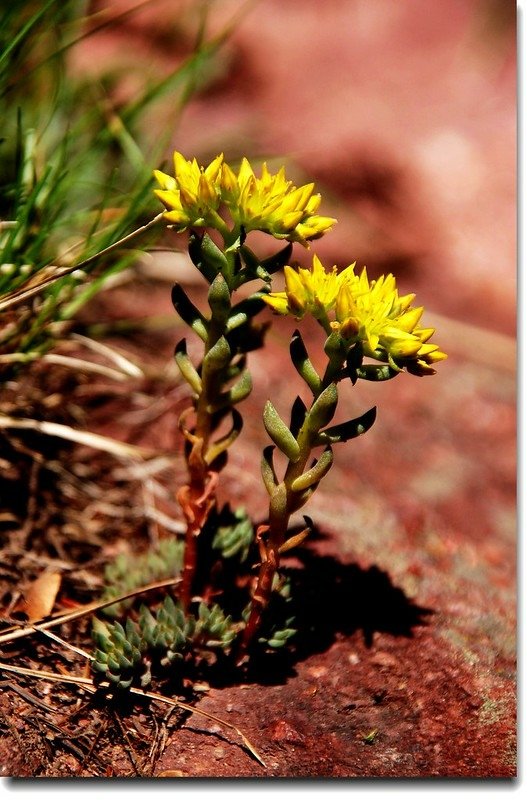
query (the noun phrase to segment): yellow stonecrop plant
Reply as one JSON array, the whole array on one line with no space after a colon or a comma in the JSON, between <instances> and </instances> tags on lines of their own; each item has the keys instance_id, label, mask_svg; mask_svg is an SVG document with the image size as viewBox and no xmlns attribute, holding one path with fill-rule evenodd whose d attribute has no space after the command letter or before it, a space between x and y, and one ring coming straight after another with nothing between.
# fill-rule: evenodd
<instances>
[{"instance_id":1,"label":"yellow stonecrop plant","mask_svg":"<svg viewBox=\"0 0 527 800\"><path fill-rule=\"evenodd\" d=\"M309 531L293 537L288 535L289 516L303 506L333 463L332 445L359 436L374 423L375 408L354 420L328 427L337 409L339 382L346 379L388 380L405 370L419 376L435 374L434 366L447 357L437 345L429 343L435 329L420 326L423 308L412 306L415 294L400 295L393 274L370 280L365 267L357 274L354 263L339 272L335 266L327 270L315 253L311 269L289 265L290 247L262 263L245 243L250 231L264 231L276 238L305 245L330 231L337 220L317 214L321 199L312 182L297 188L286 177L284 167L273 175L264 163L259 177L246 157L235 171L220 154L205 167L174 153L174 176L155 171L160 188L155 193L165 207L165 218L178 232L190 228L193 234L190 251L194 261L212 286L209 291L210 319L190 311L178 288L176 307L205 343L204 359L197 368L191 365L184 347L177 348L176 361L194 392L195 426L183 428L191 446L188 457L190 482L179 494L191 531L182 588L185 605L191 597L196 569L196 540L214 507L214 488L218 477L213 457L219 450L210 444L215 409L230 409L232 424L229 447L237 434L242 418L231 406L248 395L252 384L247 377L241 390L222 391L223 406L215 395L248 344L254 337L256 315L267 305L277 314L291 314L299 320L310 313L325 330L326 369L322 376L315 371L299 331L295 332L290 349L293 365L314 396L310 409L297 397L292 406L290 426L285 423L269 399L265 407L263 423L274 445L263 452L262 475L270 500L268 523L259 529L260 569L245 622L240 651L242 661L254 644L270 599L282 552L299 543ZM234 290L257 277L262 281L259 290L241 305L231 305ZM284 267L285 291L272 291L272 273ZM224 242L223 252L200 230L210 228L220 232ZM274 464L273 450L277 448L288 461L280 479ZM324 452L310 464L312 450L323 445ZM365 359L381 362L381 367L365 363ZM256 345L264 344L260 334Z\"/></svg>"},{"instance_id":2,"label":"yellow stonecrop plant","mask_svg":"<svg viewBox=\"0 0 527 800\"><path fill-rule=\"evenodd\" d=\"M162 663L184 661L206 622L210 629L209 641L233 654L238 665L244 664L260 650L282 647L295 632L288 617L283 627L271 617L284 582L278 575L282 554L301 544L312 530L309 518L303 531L291 533L290 517L304 507L334 462L333 448L363 434L375 423L376 407L338 424L332 424L339 402L339 383L363 380L380 382L395 378L404 371L419 376L432 375L446 354L430 341L435 329L420 326L424 308L412 306L415 294L400 295L393 274L370 279L365 268L356 272L355 262L339 272L336 266L326 269L315 253L310 268L290 266L294 241L306 246L329 231L337 220L317 214L321 201L312 182L296 188L286 177L284 167L273 175L264 163L259 177L246 157L235 171L220 154L205 166L174 153L174 175L154 171L159 187L154 191L166 210L159 215L175 232L189 231L188 255L207 283L207 309L199 309L178 282L173 287L172 298L176 311L203 346L198 360L190 358L185 337L175 347L175 360L191 394L188 408L180 416L179 427L184 439L188 481L176 491L187 526L183 547L176 607L165 608L157 618L143 614L148 624L140 636L169 648ZM253 381L247 365L250 352L262 346L270 321L257 319L266 309L301 320L310 314L320 324L325 337L315 364L327 359L323 371L316 370L299 329L289 342L292 365L312 396L307 405L299 396L293 397L287 423L269 398L263 408L263 425L272 443L263 450L260 470L269 499L268 519L255 532L249 516L238 508L227 525L217 505L217 487L230 450L244 426L239 407L252 391ZM125 628L120 627L113 637L107 634L98 668L108 674L107 664L122 664L110 679L127 684L128 658L116 651ZM262 231L286 244L273 255L261 260L247 244L252 231ZM283 269L286 288L273 291L273 275ZM232 586L232 558L237 558L240 572ZM257 282L254 293L237 291L250 282ZM217 605L209 608L203 598L213 597ZM137 640L137 628L129 633Z\"/></svg>"}]
</instances>

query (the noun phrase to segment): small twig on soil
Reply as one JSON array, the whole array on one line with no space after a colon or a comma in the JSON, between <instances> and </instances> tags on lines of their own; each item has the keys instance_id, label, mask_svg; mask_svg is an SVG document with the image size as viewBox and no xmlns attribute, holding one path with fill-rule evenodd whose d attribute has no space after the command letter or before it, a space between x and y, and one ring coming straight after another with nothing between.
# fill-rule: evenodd
<instances>
[{"instance_id":1,"label":"small twig on soil","mask_svg":"<svg viewBox=\"0 0 527 800\"><path fill-rule=\"evenodd\" d=\"M30 626L11 628L0 636L0 644L22 638L37 632L44 631L49 628L78 619L89 614L106 607L146 592L179 584L181 580L179 577L152 583L134 590L107 600L95 602L81 606L73 611L59 614L46 622L34 624Z\"/></svg>"},{"instance_id":2,"label":"small twig on soil","mask_svg":"<svg viewBox=\"0 0 527 800\"><path fill-rule=\"evenodd\" d=\"M152 692L130 687L128 692L137 696L183 709L191 714L195 713L236 732L251 755L263 766L267 766L254 746L237 726L212 714L177 700ZM91 679L78 676L48 672L43 670L34 670L0 662L0 671L9 672L45 680L74 684L92 693L96 693L100 689L112 689L110 682L103 681L96 685Z\"/></svg>"},{"instance_id":3,"label":"small twig on soil","mask_svg":"<svg viewBox=\"0 0 527 800\"><path fill-rule=\"evenodd\" d=\"M40 632L50 639L60 644L67 649L91 661L95 661L95 657L90 654L81 648L71 644L57 635L52 633L48 630L41 630L36 632Z\"/></svg>"},{"instance_id":4,"label":"small twig on soil","mask_svg":"<svg viewBox=\"0 0 527 800\"><path fill-rule=\"evenodd\" d=\"M52 712L58 710L52 706L45 703L26 690L14 683L6 680L7 681L0 681L0 687L4 690L8 689L16 693L29 703L47 712Z\"/></svg>"},{"instance_id":5,"label":"small twig on soil","mask_svg":"<svg viewBox=\"0 0 527 800\"><path fill-rule=\"evenodd\" d=\"M36 351L32 353L10 353L0 355L0 364L9 363L27 363L38 360L41 363L48 363L71 368L77 372L93 373L102 375L109 378L120 381L129 380L129 375L116 369L80 358L54 353L42 354Z\"/></svg>"},{"instance_id":6,"label":"small twig on soil","mask_svg":"<svg viewBox=\"0 0 527 800\"><path fill-rule=\"evenodd\" d=\"M143 777L143 776L137 762L135 754L127 729L123 724L117 713L113 710L112 716L120 730L121 734L127 745L124 749L132 765L137 777Z\"/></svg>"},{"instance_id":7,"label":"small twig on soil","mask_svg":"<svg viewBox=\"0 0 527 800\"><path fill-rule=\"evenodd\" d=\"M153 455L152 451L122 442L102 435L76 429L60 423L30 419L20 419L2 415L0 419L0 429L12 429L17 430L24 429L33 430L51 436L61 438L98 449L115 455L119 457L132 458L140 458Z\"/></svg>"}]
</instances>

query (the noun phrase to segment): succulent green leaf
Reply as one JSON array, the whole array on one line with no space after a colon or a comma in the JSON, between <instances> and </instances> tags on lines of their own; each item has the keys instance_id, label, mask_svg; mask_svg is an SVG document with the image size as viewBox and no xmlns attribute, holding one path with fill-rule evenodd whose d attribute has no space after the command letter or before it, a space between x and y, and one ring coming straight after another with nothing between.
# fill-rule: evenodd
<instances>
[{"instance_id":1,"label":"succulent green leaf","mask_svg":"<svg viewBox=\"0 0 527 800\"><path fill-rule=\"evenodd\" d=\"M241 377L228 392L230 405L234 405L244 400L251 393L253 385L251 373L247 370L241 375Z\"/></svg>"},{"instance_id":2,"label":"succulent green leaf","mask_svg":"<svg viewBox=\"0 0 527 800\"><path fill-rule=\"evenodd\" d=\"M107 660L108 668L115 674L119 673L120 671L120 665L118 661L114 656L110 655L109 655Z\"/></svg>"},{"instance_id":3,"label":"succulent green leaf","mask_svg":"<svg viewBox=\"0 0 527 800\"><path fill-rule=\"evenodd\" d=\"M254 538L254 530L251 520L243 508L238 508L234 514L234 519L231 524L220 526L217 531L212 542L212 547L217 550L220 550L223 558L231 558L236 555L239 555L241 562L246 560L250 546Z\"/></svg>"},{"instance_id":4,"label":"succulent green leaf","mask_svg":"<svg viewBox=\"0 0 527 800\"><path fill-rule=\"evenodd\" d=\"M218 247L206 232L203 236L193 233L190 237L188 250L191 260L209 283L212 283L215 278L219 273L227 275L229 270L229 263L227 258L220 248Z\"/></svg>"},{"instance_id":5,"label":"succulent green leaf","mask_svg":"<svg viewBox=\"0 0 527 800\"><path fill-rule=\"evenodd\" d=\"M292 243L288 243L284 248L274 255L267 258L261 261L261 267L270 275L275 273L290 263L293 247Z\"/></svg>"},{"instance_id":6,"label":"succulent green leaf","mask_svg":"<svg viewBox=\"0 0 527 800\"><path fill-rule=\"evenodd\" d=\"M205 233L202 239L201 244L202 263L204 263L209 270L214 271L215 274L220 273L226 274L229 269L229 263L227 258L220 248L216 245L209 235Z\"/></svg>"},{"instance_id":7,"label":"succulent green leaf","mask_svg":"<svg viewBox=\"0 0 527 800\"><path fill-rule=\"evenodd\" d=\"M94 665L97 664L96 668L100 671L105 671L107 667L107 654L96 648L94 655L95 660Z\"/></svg>"},{"instance_id":8,"label":"succulent green leaf","mask_svg":"<svg viewBox=\"0 0 527 800\"><path fill-rule=\"evenodd\" d=\"M322 444L342 442L355 438L365 433L374 423L376 416L376 407L374 407L359 417L332 427L320 432L316 440L316 444Z\"/></svg>"},{"instance_id":9,"label":"succulent green leaf","mask_svg":"<svg viewBox=\"0 0 527 800\"><path fill-rule=\"evenodd\" d=\"M297 441L287 426L281 418L271 402L267 401L264 408L263 417L264 425L269 436L277 446L287 457L291 462L295 463L298 459L300 455L300 449Z\"/></svg>"},{"instance_id":10,"label":"succulent green leaf","mask_svg":"<svg viewBox=\"0 0 527 800\"><path fill-rule=\"evenodd\" d=\"M204 358L204 367L207 369L212 369L215 371L219 371L227 365L232 355L230 346L227 340L223 335L218 340L208 351Z\"/></svg>"},{"instance_id":11,"label":"succulent green leaf","mask_svg":"<svg viewBox=\"0 0 527 800\"><path fill-rule=\"evenodd\" d=\"M239 377L245 368L246 366L247 359L245 355L240 355L233 360L224 371L225 381L228 381L235 378Z\"/></svg>"},{"instance_id":12,"label":"succulent green leaf","mask_svg":"<svg viewBox=\"0 0 527 800\"><path fill-rule=\"evenodd\" d=\"M238 303L232 307L231 314L227 323L227 329L229 332L234 330L242 325L262 311L265 306L260 294L253 294Z\"/></svg>"},{"instance_id":13,"label":"succulent green leaf","mask_svg":"<svg viewBox=\"0 0 527 800\"><path fill-rule=\"evenodd\" d=\"M308 421L309 429L314 433L319 431L323 426L328 424L334 416L338 401L338 392L336 384L332 382L321 392L314 402L308 414Z\"/></svg>"},{"instance_id":14,"label":"succulent green leaf","mask_svg":"<svg viewBox=\"0 0 527 800\"><path fill-rule=\"evenodd\" d=\"M216 265L211 265L204 255L202 249L203 237L193 232L190 236L188 248L189 256L194 264L209 283L213 281L219 270Z\"/></svg>"},{"instance_id":15,"label":"succulent green leaf","mask_svg":"<svg viewBox=\"0 0 527 800\"><path fill-rule=\"evenodd\" d=\"M357 375L360 379L379 382L389 380L397 376L400 371L399 369L395 370L387 364L381 365L366 364L368 365L363 365L357 369Z\"/></svg>"},{"instance_id":16,"label":"succulent green leaf","mask_svg":"<svg viewBox=\"0 0 527 800\"><path fill-rule=\"evenodd\" d=\"M190 300L179 283L175 283L172 289L172 302L176 310L182 319L203 341L207 340L208 334L206 321L201 313Z\"/></svg>"},{"instance_id":17,"label":"succulent green leaf","mask_svg":"<svg viewBox=\"0 0 527 800\"><path fill-rule=\"evenodd\" d=\"M222 274L218 274L212 283L209 290L208 297L208 301L214 320L223 325L228 318L231 310L230 290L225 279Z\"/></svg>"},{"instance_id":18,"label":"succulent green leaf","mask_svg":"<svg viewBox=\"0 0 527 800\"><path fill-rule=\"evenodd\" d=\"M182 339L177 345L175 351L175 360L182 376L184 378L196 395L200 395L202 390L202 383L201 378L191 361L187 353L186 340Z\"/></svg>"},{"instance_id":19,"label":"succulent green leaf","mask_svg":"<svg viewBox=\"0 0 527 800\"><path fill-rule=\"evenodd\" d=\"M325 476L331 467L333 462L333 455L331 447L327 447L320 457L310 469L293 481L291 488L296 492L303 491L319 483L321 479Z\"/></svg>"},{"instance_id":20,"label":"succulent green leaf","mask_svg":"<svg viewBox=\"0 0 527 800\"><path fill-rule=\"evenodd\" d=\"M133 667L133 662L127 658L123 653L119 657L118 661L119 663L119 667L121 670L125 670L129 669Z\"/></svg>"},{"instance_id":21,"label":"succulent green leaf","mask_svg":"<svg viewBox=\"0 0 527 800\"><path fill-rule=\"evenodd\" d=\"M303 507L309 500L316 489L318 484L314 484L303 490L295 492L291 497L289 501L289 511L293 513Z\"/></svg>"},{"instance_id":22,"label":"succulent green leaf","mask_svg":"<svg viewBox=\"0 0 527 800\"><path fill-rule=\"evenodd\" d=\"M327 356L332 360L339 360L344 363L347 353L347 346L337 331L333 331L328 337L324 345L324 350Z\"/></svg>"},{"instance_id":23,"label":"succulent green leaf","mask_svg":"<svg viewBox=\"0 0 527 800\"><path fill-rule=\"evenodd\" d=\"M362 346L357 343L352 346L348 352L346 360L346 372L352 383L354 386L358 378L358 369L362 366L363 356Z\"/></svg>"},{"instance_id":24,"label":"succulent green leaf","mask_svg":"<svg viewBox=\"0 0 527 800\"><path fill-rule=\"evenodd\" d=\"M263 482L268 493L271 497L279 483L274 469L273 458L273 454L275 449L274 445L269 445L264 449L261 462L261 471Z\"/></svg>"},{"instance_id":25,"label":"succulent green leaf","mask_svg":"<svg viewBox=\"0 0 527 800\"><path fill-rule=\"evenodd\" d=\"M249 279L256 277L262 277L259 273L261 270L261 263L258 258L248 246L242 245L239 250L241 256L242 256L245 266L245 271L248 278ZM269 279L269 275L267 273L267 279Z\"/></svg>"},{"instance_id":26,"label":"succulent green leaf","mask_svg":"<svg viewBox=\"0 0 527 800\"><path fill-rule=\"evenodd\" d=\"M297 396L293 404L291 411L290 430L294 437L297 438L299 432L305 420L307 413L307 409L301 398Z\"/></svg>"},{"instance_id":27,"label":"succulent green leaf","mask_svg":"<svg viewBox=\"0 0 527 800\"><path fill-rule=\"evenodd\" d=\"M298 372L315 396L320 392L321 384L321 379L310 360L303 340L300 333L297 329L293 335L290 345L290 353L293 364Z\"/></svg>"}]
</instances>

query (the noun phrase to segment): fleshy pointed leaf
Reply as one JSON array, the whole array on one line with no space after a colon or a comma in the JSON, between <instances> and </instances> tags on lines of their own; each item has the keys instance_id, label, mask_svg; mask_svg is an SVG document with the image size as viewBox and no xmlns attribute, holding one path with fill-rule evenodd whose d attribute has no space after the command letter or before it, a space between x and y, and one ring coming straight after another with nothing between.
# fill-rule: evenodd
<instances>
[{"instance_id":1,"label":"fleshy pointed leaf","mask_svg":"<svg viewBox=\"0 0 527 800\"><path fill-rule=\"evenodd\" d=\"M232 409L232 426L229 432L212 444L208 449L205 455L205 461L210 466L220 454L227 450L239 435L243 426L243 419L241 415L236 409Z\"/></svg>"},{"instance_id":2,"label":"fleshy pointed leaf","mask_svg":"<svg viewBox=\"0 0 527 800\"><path fill-rule=\"evenodd\" d=\"M270 275L274 274L285 266L289 264L293 248L292 243L288 243L285 247L276 254L265 259L261 263L261 265L266 272Z\"/></svg>"},{"instance_id":3,"label":"fleshy pointed leaf","mask_svg":"<svg viewBox=\"0 0 527 800\"><path fill-rule=\"evenodd\" d=\"M260 260L248 246L242 245L239 251L245 265L245 271L248 277L257 277L257 273L261 265Z\"/></svg>"},{"instance_id":4,"label":"fleshy pointed leaf","mask_svg":"<svg viewBox=\"0 0 527 800\"><path fill-rule=\"evenodd\" d=\"M293 364L300 375L306 383L314 395L316 396L320 390L321 386L321 379L310 360L300 332L296 330L293 335L290 345L290 353Z\"/></svg>"},{"instance_id":5,"label":"fleshy pointed leaf","mask_svg":"<svg viewBox=\"0 0 527 800\"><path fill-rule=\"evenodd\" d=\"M305 528L299 533L294 535L285 541L279 548L280 554L287 552L305 541L310 532L310 528Z\"/></svg>"},{"instance_id":6,"label":"fleshy pointed leaf","mask_svg":"<svg viewBox=\"0 0 527 800\"><path fill-rule=\"evenodd\" d=\"M267 401L264 410L263 417L264 425L269 436L278 447L293 463L298 460L300 453L299 446L295 438L287 426L281 418L271 402Z\"/></svg>"},{"instance_id":7,"label":"fleshy pointed leaf","mask_svg":"<svg viewBox=\"0 0 527 800\"><path fill-rule=\"evenodd\" d=\"M395 370L387 364L380 365L366 364L357 369L357 375L360 379L379 382L389 380L395 377L400 373L399 369Z\"/></svg>"},{"instance_id":8,"label":"fleshy pointed leaf","mask_svg":"<svg viewBox=\"0 0 527 800\"><path fill-rule=\"evenodd\" d=\"M228 259L218 246L214 242L209 235L205 232L201 244L202 263L204 263L209 270L214 271L214 274L220 273L225 274L229 267Z\"/></svg>"},{"instance_id":9,"label":"fleshy pointed leaf","mask_svg":"<svg viewBox=\"0 0 527 800\"><path fill-rule=\"evenodd\" d=\"M209 283L212 283L218 271L216 267L211 267L207 260L204 258L202 250L202 243L203 237L195 233L192 233L189 240L188 250L190 258L197 268Z\"/></svg>"},{"instance_id":10,"label":"fleshy pointed leaf","mask_svg":"<svg viewBox=\"0 0 527 800\"><path fill-rule=\"evenodd\" d=\"M304 423L307 413L307 409L301 398L297 396L293 404L291 411L290 430L294 437L297 438L300 429Z\"/></svg>"},{"instance_id":11,"label":"fleshy pointed leaf","mask_svg":"<svg viewBox=\"0 0 527 800\"><path fill-rule=\"evenodd\" d=\"M321 479L325 476L331 467L333 462L333 455L331 447L327 447L320 457L310 469L293 481L291 488L295 491L302 491L319 483Z\"/></svg>"},{"instance_id":12,"label":"fleshy pointed leaf","mask_svg":"<svg viewBox=\"0 0 527 800\"><path fill-rule=\"evenodd\" d=\"M279 482L275 472L273 460L273 454L275 449L274 445L269 445L263 451L261 463L261 472L263 481L268 494L271 496L277 487Z\"/></svg>"},{"instance_id":13,"label":"fleshy pointed leaf","mask_svg":"<svg viewBox=\"0 0 527 800\"><path fill-rule=\"evenodd\" d=\"M228 392L230 405L234 405L244 400L251 393L253 386L251 373L247 370L241 375L241 377Z\"/></svg>"},{"instance_id":14,"label":"fleshy pointed leaf","mask_svg":"<svg viewBox=\"0 0 527 800\"><path fill-rule=\"evenodd\" d=\"M254 294L234 305L231 311L231 314L227 324L227 330L230 331L234 330L245 323L249 319L254 317L266 307L265 303L262 299L260 294Z\"/></svg>"},{"instance_id":15,"label":"fleshy pointed leaf","mask_svg":"<svg viewBox=\"0 0 527 800\"><path fill-rule=\"evenodd\" d=\"M188 297L179 283L175 283L172 289L172 302L176 310L185 323L189 325L202 340L206 341L208 334L206 321L202 314L193 304Z\"/></svg>"},{"instance_id":16,"label":"fleshy pointed leaf","mask_svg":"<svg viewBox=\"0 0 527 800\"><path fill-rule=\"evenodd\" d=\"M323 390L313 403L308 415L309 423L309 427L312 432L316 432L329 423L333 417L338 403L338 392L336 384L332 382Z\"/></svg>"},{"instance_id":17,"label":"fleshy pointed leaf","mask_svg":"<svg viewBox=\"0 0 527 800\"><path fill-rule=\"evenodd\" d=\"M250 372L246 370L238 381L227 391L221 394L217 402L207 406L208 412L213 414L219 411L223 408L231 407L243 401L249 395L252 390L252 377Z\"/></svg>"},{"instance_id":18,"label":"fleshy pointed leaf","mask_svg":"<svg viewBox=\"0 0 527 800\"><path fill-rule=\"evenodd\" d=\"M347 422L339 424L320 432L315 443L320 444L343 442L358 437L367 431L374 423L376 416L376 407L373 407L363 415Z\"/></svg>"},{"instance_id":19,"label":"fleshy pointed leaf","mask_svg":"<svg viewBox=\"0 0 527 800\"><path fill-rule=\"evenodd\" d=\"M200 395L202 390L202 385L201 378L191 361L187 353L186 340L182 339L177 345L175 351L175 360L180 371L183 377L197 395Z\"/></svg>"},{"instance_id":20,"label":"fleshy pointed leaf","mask_svg":"<svg viewBox=\"0 0 527 800\"><path fill-rule=\"evenodd\" d=\"M231 349L227 340L224 336L221 336L215 344L210 349L205 356L203 364L205 369L211 369L215 371L218 371L225 367L229 362L232 354Z\"/></svg>"},{"instance_id":21,"label":"fleshy pointed leaf","mask_svg":"<svg viewBox=\"0 0 527 800\"><path fill-rule=\"evenodd\" d=\"M228 318L231 310L231 306L230 291L226 281L222 274L218 274L213 281L210 287L208 295L208 302L211 309L213 318L217 323L224 324Z\"/></svg>"},{"instance_id":22,"label":"fleshy pointed leaf","mask_svg":"<svg viewBox=\"0 0 527 800\"><path fill-rule=\"evenodd\" d=\"M346 368L347 374L354 386L358 378L358 369L362 366L363 356L362 347L357 344L353 345L348 352L346 363Z\"/></svg>"}]
</instances>

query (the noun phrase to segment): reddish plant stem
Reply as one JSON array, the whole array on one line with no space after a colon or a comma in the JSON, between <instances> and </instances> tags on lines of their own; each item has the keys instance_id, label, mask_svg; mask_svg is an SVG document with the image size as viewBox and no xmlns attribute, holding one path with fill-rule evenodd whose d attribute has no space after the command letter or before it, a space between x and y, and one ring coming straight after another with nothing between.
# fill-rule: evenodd
<instances>
[{"instance_id":1,"label":"reddish plant stem","mask_svg":"<svg viewBox=\"0 0 527 800\"><path fill-rule=\"evenodd\" d=\"M185 540L184 559L182 574L182 581L179 594L184 611L188 610L193 594L193 589L197 566L197 538L203 529L216 502L215 492L218 476L216 472L210 471L201 456L202 446L202 441L198 440L194 445L188 460L190 479L189 483L181 487L177 494L177 499L180 504L187 523L187 528Z\"/></svg>"},{"instance_id":2,"label":"reddish plant stem","mask_svg":"<svg viewBox=\"0 0 527 800\"><path fill-rule=\"evenodd\" d=\"M248 649L261 625L263 615L269 602L272 591L274 577L277 571L279 564L279 554L277 550L268 550L266 560L261 567L256 588L252 598L251 611L244 631L239 653L238 664L242 664L246 659Z\"/></svg>"},{"instance_id":3,"label":"reddish plant stem","mask_svg":"<svg viewBox=\"0 0 527 800\"><path fill-rule=\"evenodd\" d=\"M271 501L270 508L269 526L264 527L257 536L261 544L262 560L256 586L251 602L251 608L240 646L237 662L239 666L246 661L249 648L262 623L262 619L271 597L274 579L280 564L280 549L285 539L290 515L287 509L277 512ZM269 532L268 542L263 544L262 531Z\"/></svg>"}]
</instances>

